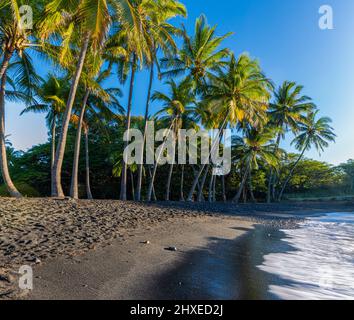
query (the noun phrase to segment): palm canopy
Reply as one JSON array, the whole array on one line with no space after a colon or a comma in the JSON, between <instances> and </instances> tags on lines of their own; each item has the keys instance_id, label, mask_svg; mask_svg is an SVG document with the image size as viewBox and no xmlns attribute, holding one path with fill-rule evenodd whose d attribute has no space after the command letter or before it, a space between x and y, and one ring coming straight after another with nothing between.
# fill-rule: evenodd
<instances>
[{"instance_id":1,"label":"palm canopy","mask_svg":"<svg viewBox=\"0 0 354 320\"><path fill-rule=\"evenodd\" d=\"M65 102L67 97L69 93L69 89L66 79L57 77L53 74L48 74L46 80L42 80L40 85L36 89L36 96L38 101L34 104L27 106L21 113L21 115L31 112L38 113L48 113L46 118L48 127L51 127L52 121L56 121L56 116L64 112L66 103Z\"/></svg>"},{"instance_id":2,"label":"palm canopy","mask_svg":"<svg viewBox=\"0 0 354 320\"><path fill-rule=\"evenodd\" d=\"M259 161L265 162L267 164L273 167L276 167L279 161L279 159L275 153L274 155L274 141L275 131L270 129L260 131L254 128L245 131L245 136L241 138L242 137L234 137L233 142L234 160L240 161L240 163L250 166L250 169L258 169L259 165Z\"/></svg>"},{"instance_id":3,"label":"palm canopy","mask_svg":"<svg viewBox=\"0 0 354 320\"><path fill-rule=\"evenodd\" d=\"M320 153L324 151L324 148L327 148L329 146L329 142L334 142L336 136L330 124L333 121L327 117L323 117L316 119L319 111L313 111L315 112L310 112L306 119L299 124L299 135L291 143L295 145L296 149L305 151L310 150L313 145Z\"/></svg>"},{"instance_id":4,"label":"palm canopy","mask_svg":"<svg viewBox=\"0 0 354 320\"><path fill-rule=\"evenodd\" d=\"M186 79L178 84L174 80L170 80L165 83L169 86L169 94L165 94L161 92L155 92L152 96L152 100L162 102L163 105L159 112L155 115L157 116L162 115L160 121L171 124L173 121L177 121L177 127L182 129L182 126L186 126L190 125L191 120L190 118L194 107L196 102L195 96L192 90L192 83Z\"/></svg>"},{"instance_id":5,"label":"palm canopy","mask_svg":"<svg viewBox=\"0 0 354 320\"><path fill-rule=\"evenodd\" d=\"M272 125L279 128L283 137L288 130L291 130L294 134L298 129L299 123L303 120L307 113L316 109L316 105L313 103L311 98L303 94L302 96L303 86L298 85L294 82L285 81L274 93L274 101L270 104L270 108L268 114Z\"/></svg>"},{"instance_id":6,"label":"palm canopy","mask_svg":"<svg viewBox=\"0 0 354 320\"><path fill-rule=\"evenodd\" d=\"M207 84L203 98L205 103L213 109L215 113L222 114L228 120L231 125L235 125L239 122L246 121L255 126L260 125L266 118L266 113L270 96L271 83L262 72L257 60L252 60L247 54L242 54L237 60L233 54L224 69L217 71L216 75L212 76L209 83Z\"/></svg>"},{"instance_id":7,"label":"palm canopy","mask_svg":"<svg viewBox=\"0 0 354 320\"><path fill-rule=\"evenodd\" d=\"M213 71L218 70L224 63L224 59L228 57L229 53L229 49L218 49L221 44L231 33L221 36L216 36L216 26L212 27L208 25L206 17L202 14L196 21L195 25L194 36L190 37L184 28L182 35L183 37L183 47L177 55L176 57L168 57L161 59L161 64L164 69L170 69L162 73L162 76L174 77L188 73L187 76L194 81L197 86L203 85L206 77L210 75Z\"/></svg>"}]
</instances>

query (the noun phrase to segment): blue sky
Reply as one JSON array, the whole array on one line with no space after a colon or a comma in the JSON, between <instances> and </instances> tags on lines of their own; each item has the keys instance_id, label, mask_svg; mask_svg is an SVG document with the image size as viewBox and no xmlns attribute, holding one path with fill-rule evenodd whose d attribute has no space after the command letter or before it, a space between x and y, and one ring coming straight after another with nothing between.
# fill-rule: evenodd
<instances>
[{"instance_id":1,"label":"blue sky","mask_svg":"<svg viewBox=\"0 0 354 320\"><path fill-rule=\"evenodd\" d=\"M208 18L209 23L218 25L218 33L223 34L231 31L235 34L223 43L237 54L248 52L252 56L258 58L266 74L277 84L287 80L295 81L305 86L305 93L313 98L323 115L331 117L337 136L337 143L330 146L321 157L314 151L309 152L306 156L336 164L354 157L354 147L353 143L354 129L354 0L188 0L184 0L188 10L188 19L183 21L188 30L193 30L195 18L204 13ZM19 117L23 106L14 104L7 104L7 133L16 148L25 150L35 144L47 141L47 131L44 120L44 116L31 114ZM142 114L145 104L147 76L146 72L140 72L136 81L133 109L133 114ZM331 5L334 13L334 30L321 30L318 25L320 16L319 9L324 4ZM49 71L49 67L36 60L36 66L43 75ZM154 90L164 90L163 84L155 82ZM152 114L158 110L158 104L152 104ZM113 77L109 86L119 86ZM283 146L289 150L290 136ZM126 97L121 101L126 104Z\"/></svg>"}]
</instances>

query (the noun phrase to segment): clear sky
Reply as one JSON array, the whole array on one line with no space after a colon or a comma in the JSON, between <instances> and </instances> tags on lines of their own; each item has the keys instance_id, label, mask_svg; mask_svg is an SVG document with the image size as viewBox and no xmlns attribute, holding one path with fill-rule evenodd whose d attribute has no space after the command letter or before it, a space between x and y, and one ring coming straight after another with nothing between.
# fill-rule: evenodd
<instances>
[{"instance_id":1,"label":"clear sky","mask_svg":"<svg viewBox=\"0 0 354 320\"><path fill-rule=\"evenodd\" d=\"M183 21L189 31L193 29L195 18L204 13L208 18L209 23L218 25L218 33L222 34L231 31L235 34L225 42L225 46L229 47L237 54L248 52L254 57L258 58L266 74L278 85L285 80L295 81L305 86L305 93L313 98L321 111L321 115L330 116L333 120L333 126L338 137L336 144L331 145L321 157L314 151L309 152L306 156L336 164L354 157L354 0L191 0L181 1L186 4L189 18ZM7 133L16 148L25 150L35 144L47 141L47 132L43 115L27 115L19 117L22 105L7 104ZM137 78L133 109L133 114L142 114L146 98L147 76L145 72L141 72ZM334 15L334 30L321 30L317 24L320 18L319 9L324 4L332 6ZM43 75L49 71L46 65L36 60L36 66ZM155 83L154 89L164 90L162 83ZM118 86L118 82L113 77L109 86ZM152 114L158 109L155 103L152 107ZM288 148L290 137L283 147ZM126 104L126 97L121 102Z\"/></svg>"}]
</instances>

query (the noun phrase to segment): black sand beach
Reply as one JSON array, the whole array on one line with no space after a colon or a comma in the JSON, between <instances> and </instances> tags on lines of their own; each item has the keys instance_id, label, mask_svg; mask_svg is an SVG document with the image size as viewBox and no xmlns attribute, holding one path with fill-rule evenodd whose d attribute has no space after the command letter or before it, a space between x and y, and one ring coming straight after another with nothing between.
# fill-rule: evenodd
<instances>
[{"instance_id":1,"label":"black sand beach","mask_svg":"<svg viewBox=\"0 0 354 320\"><path fill-rule=\"evenodd\" d=\"M263 204L235 205L229 204L179 204L175 203L137 204L114 201L79 201L36 199L13 200L5 198L0 205L0 266L0 299L26 298L31 299L275 299L267 291L268 284L282 281L256 268L262 262L262 258L266 253L292 250L278 240L283 236L279 229L294 228L304 217L329 212L354 211L354 205L350 202ZM17 270L22 263L34 266L34 289L30 294L17 290ZM177 252L165 250L168 246L176 246Z\"/></svg>"}]
</instances>

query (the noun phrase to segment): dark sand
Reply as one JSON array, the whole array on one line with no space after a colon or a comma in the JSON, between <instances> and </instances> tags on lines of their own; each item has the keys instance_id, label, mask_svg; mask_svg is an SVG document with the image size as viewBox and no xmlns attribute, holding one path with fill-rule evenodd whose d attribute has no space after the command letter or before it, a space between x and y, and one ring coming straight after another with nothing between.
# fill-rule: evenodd
<instances>
[{"instance_id":1,"label":"dark sand","mask_svg":"<svg viewBox=\"0 0 354 320\"><path fill-rule=\"evenodd\" d=\"M267 292L268 284L282 282L255 268L262 263L263 254L292 249L283 247L279 240L282 236L278 228L293 228L303 217L327 212L354 211L354 205L348 202L265 204L250 205L169 203L147 204L124 203L117 201L71 201L40 199L14 201L5 198L0 204L0 298L55 299L273 299ZM34 290L26 296L16 290L16 271L20 264L31 264L34 268ZM164 250L170 246L177 246L178 252ZM39 265L34 262L40 256Z\"/></svg>"}]
</instances>

